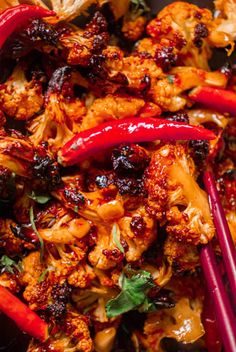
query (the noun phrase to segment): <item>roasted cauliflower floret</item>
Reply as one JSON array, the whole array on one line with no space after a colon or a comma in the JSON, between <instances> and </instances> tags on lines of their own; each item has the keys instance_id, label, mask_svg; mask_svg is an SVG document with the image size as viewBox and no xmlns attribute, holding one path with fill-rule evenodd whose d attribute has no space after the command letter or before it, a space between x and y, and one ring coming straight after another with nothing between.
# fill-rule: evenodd
<instances>
[{"instance_id":1,"label":"roasted cauliflower floret","mask_svg":"<svg viewBox=\"0 0 236 352\"><path fill-rule=\"evenodd\" d=\"M71 308L67 313L64 319L59 322L57 327L53 331L47 342L43 343L43 344L36 341L32 340L28 348L27 352L42 352L46 350L50 351L65 352L75 352L79 351L84 352L89 352L93 351L93 344L92 340L90 336L89 327L89 322L88 318L84 316L79 314Z\"/></svg>"},{"instance_id":2,"label":"roasted cauliflower floret","mask_svg":"<svg viewBox=\"0 0 236 352\"><path fill-rule=\"evenodd\" d=\"M189 156L185 147L181 145L175 145L167 144L156 151L152 156L151 162L147 170L145 183L148 194L148 199L147 208L150 214L154 215L162 224L166 224L167 232L179 240L184 242L196 244L201 243L207 243L214 235L214 229L206 193L201 189L195 180L195 169L193 161Z\"/></svg>"},{"instance_id":3,"label":"roasted cauliflower floret","mask_svg":"<svg viewBox=\"0 0 236 352\"><path fill-rule=\"evenodd\" d=\"M79 132L79 121L86 111L84 104L79 98L75 98L71 92L73 89L73 83L66 82L66 87L62 88L66 78L70 81L71 75L71 70L68 66L58 69L54 72L48 86L49 87L45 98L45 111L29 123L28 128L31 134L30 138L33 144L37 147L42 141L47 141L50 149L54 153L71 138L73 137L74 133Z\"/></svg>"},{"instance_id":4,"label":"roasted cauliflower floret","mask_svg":"<svg viewBox=\"0 0 236 352\"><path fill-rule=\"evenodd\" d=\"M130 18L126 18L123 23L122 28L122 32L125 38L132 41L135 41L139 39L143 33L145 28L146 20L144 16L140 16L134 19Z\"/></svg>"},{"instance_id":5,"label":"roasted cauliflower floret","mask_svg":"<svg viewBox=\"0 0 236 352\"><path fill-rule=\"evenodd\" d=\"M144 251L148 249L152 242L156 239L157 231L155 226L155 222L146 211L145 207L141 207L136 210L121 218L118 222L120 234L121 239L126 242L127 246L125 253L125 257L128 263L129 262L135 261L140 259Z\"/></svg>"},{"instance_id":6,"label":"roasted cauliflower floret","mask_svg":"<svg viewBox=\"0 0 236 352\"><path fill-rule=\"evenodd\" d=\"M7 115L16 119L17 120L27 120L29 119L38 112L39 112L43 105L42 83L34 78L30 81L27 80L25 74L24 70L21 64L18 64L15 68L12 74L5 83L0 85L0 104L1 108Z\"/></svg>"},{"instance_id":7,"label":"roasted cauliflower floret","mask_svg":"<svg viewBox=\"0 0 236 352\"><path fill-rule=\"evenodd\" d=\"M87 24L84 30L78 28L76 31L67 32L61 35L60 40L61 45L66 49L67 62L72 65L89 66L93 58L93 55L101 53L102 49L106 47L109 37L107 30L107 23L105 18L100 12L96 12L93 17L91 21Z\"/></svg>"},{"instance_id":8,"label":"roasted cauliflower floret","mask_svg":"<svg viewBox=\"0 0 236 352\"><path fill-rule=\"evenodd\" d=\"M172 279L170 283L165 287L173 292L172 298L176 302L174 308L166 309L161 309L156 312L150 313L147 316L144 326L144 332L141 338L141 340L145 348L154 352L162 351L160 344L162 339L166 337L175 339L179 342L185 343L185 344L194 342L204 335L204 329L201 320L201 316L203 301L203 294L200 285L200 281L195 278L193 283L193 278L188 278L186 279L182 278L180 279Z\"/></svg>"},{"instance_id":9,"label":"roasted cauliflower floret","mask_svg":"<svg viewBox=\"0 0 236 352\"><path fill-rule=\"evenodd\" d=\"M110 121L114 119L120 119L128 117L137 115L140 110L145 106L145 102L143 99L135 97L114 95L109 94L102 98L95 99L91 106L88 109L87 114L83 118L82 124L81 128L82 130L91 128L102 123Z\"/></svg>"},{"instance_id":10,"label":"roasted cauliflower floret","mask_svg":"<svg viewBox=\"0 0 236 352\"><path fill-rule=\"evenodd\" d=\"M17 175L22 176L28 178L32 176L31 164L33 163L34 159L34 150L32 144L27 137L20 135L20 133L13 131L10 137L5 132L1 131L0 134L0 166L6 168Z\"/></svg>"}]
</instances>

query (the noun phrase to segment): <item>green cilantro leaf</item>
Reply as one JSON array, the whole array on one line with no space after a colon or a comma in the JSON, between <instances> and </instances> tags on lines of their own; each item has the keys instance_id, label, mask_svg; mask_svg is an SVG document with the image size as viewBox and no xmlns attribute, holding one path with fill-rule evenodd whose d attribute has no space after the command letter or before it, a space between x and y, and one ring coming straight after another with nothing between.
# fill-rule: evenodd
<instances>
[{"instance_id":1,"label":"green cilantro leaf","mask_svg":"<svg viewBox=\"0 0 236 352\"><path fill-rule=\"evenodd\" d=\"M33 207L30 207L29 215L30 217L30 222L33 230L37 236L39 240L40 246L40 255L41 261L43 261L44 249L44 244L43 240L41 236L37 230L34 219L34 216Z\"/></svg>"},{"instance_id":2,"label":"green cilantro leaf","mask_svg":"<svg viewBox=\"0 0 236 352\"><path fill-rule=\"evenodd\" d=\"M44 194L36 194L33 190L32 193L29 195L27 196L32 199L36 202L40 204L45 204L51 199L50 195Z\"/></svg>"},{"instance_id":3,"label":"green cilantro leaf","mask_svg":"<svg viewBox=\"0 0 236 352\"><path fill-rule=\"evenodd\" d=\"M134 20L138 17L146 14L150 12L150 9L146 3L145 0L131 0L130 5L130 12L129 14L132 20Z\"/></svg>"},{"instance_id":4,"label":"green cilantro leaf","mask_svg":"<svg viewBox=\"0 0 236 352\"><path fill-rule=\"evenodd\" d=\"M167 75L167 77L166 77L168 82L171 84L173 84L175 79L175 76L173 75Z\"/></svg>"},{"instance_id":5,"label":"green cilantro leaf","mask_svg":"<svg viewBox=\"0 0 236 352\"><path fill-rule=\"evenodd\" d=\"M21 267L19 263L17 264L14 260L9 257L5 255L3 255L0 260L0 267L2 268L2 272L8 272L12 274L14 274L14 268L18 270L19 271L21 271Z\"/></svg>"},{"instance_id":6,"label":"green cilantro leaf","mask_svg":"<svg viewBox=\"0 0 236 352\"><path fill-rule=\"evenodd\" d=\"M117 229L118 231L117 226L117 224L115 223L112 228L112 234L113 240L117 247L121 252L122 253L124 254L125 252L123 247L120 242L118 238Z\"/></svg>"},{"instance_id":7,"label":"green cilantro leaf","mask_svg":"<svg viewBox=\"0 0 236 352\"><path fill-rule=\"evenodd\" d=\"M141 270L135 274L130 278L129 278L122 273L119 279L119 284L121 288L120 294L116 297L108 301L106 305L106 313L108 318L114 317L139 307L146 302L147 298L147 294L150 289L155 286L150 273L146 271Z\"/></svg>"},{"instance_id":8,"label":"green cilantro leaf","mask_svg":"<svg viewBox=\"0 0 236 352\"><path fill-rule=\"evenodd\" d=\"M46 276L49 271L48 267L47 269L44 270L41 274L38 279L38 283L41 283L43 280L44 282L44 280Z\"/></svg>"}]
</instances>

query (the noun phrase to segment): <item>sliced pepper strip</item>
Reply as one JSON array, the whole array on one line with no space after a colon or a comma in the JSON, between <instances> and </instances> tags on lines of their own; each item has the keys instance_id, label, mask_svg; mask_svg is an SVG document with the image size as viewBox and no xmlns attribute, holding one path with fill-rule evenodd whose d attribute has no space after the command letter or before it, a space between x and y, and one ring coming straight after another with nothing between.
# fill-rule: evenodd
<instances>
[{"instance_id":1,"label":"sliced pepper strip","mask_svg":"<svg viewBox=\"0 0 236 352\"><path fill-rule=\"evenodd\" d=\"M214 133L201 127L155 118L129 118L125 119L112 121L81 132L76 135L69 141L65 144L58 154L58 162L65 166L73 165L110 147L123 143L128 143L147 142L157 140L210 140L215 138Z\"/></svg>"},{"instance_id":2,"label":"sliced pepper strip","mask_svg":"<svg viewBox=\"0 0 236 352\"><path fill-rule=\"evenodd\" d=\"M0 310L4 313L10 318L15 321L19 328L31 336L43 342L48 338L48 326L36 313L31 310L22 302L16 297L12 293L2 286L0 286Z\"/></svg>"},{"instance_id":3,"label":"sliced pepper strip","mask_svg":"<svg viewBox=\"0 0 236 352\"><path fill-rule=\"evenodd\" d=\"M20 5L9 8L0 13L0 49L7 39L17 28L26 24L29 20L41 18L45 17L54 16L56 12L45 9L38 6L29 5L23 4L25 5Z\"/></svg>"},{"instance_id":4,"label":"sliced pepper strip","mask_svg":"<svg viewBox=\"0 0 236 352\"><path fill-rule=\"evenodd\" d=\"M198 87L196 88L190 92L189 97L194 101L200 103L216 110L223 113L229 113L232 115L236 116L236 94L232 91L221 89L210 87Z\"/></svg>"}]
</instances>

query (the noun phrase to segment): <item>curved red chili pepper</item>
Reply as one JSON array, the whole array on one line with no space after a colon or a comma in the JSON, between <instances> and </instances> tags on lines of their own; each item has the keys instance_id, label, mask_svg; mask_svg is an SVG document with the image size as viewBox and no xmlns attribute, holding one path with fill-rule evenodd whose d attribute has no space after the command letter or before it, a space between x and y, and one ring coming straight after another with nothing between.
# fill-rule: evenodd
<instances>
[{"instance_id":1,"label":"curved red chili pepper","mask_svg":"<svg viewBox=\"0 0 236 352\"><path fill-rule=\"evenodd\" d=\"M28 21L33 19L54 16L56 12L45 9L38 6L28 5L20 5L9 8L0 13L0 49L7 39L18 27L22 26L28 22Z\"/></svg>"},{"instance_id":2,"label":"curved red chili pepper","mask_svg":"<svg viewBox=\"0 0 236 352\"><path fill-rule=\"evenodd\" d=\"M123 143L128 143L147 142L157 140L210 140L215 138L214 133L204 128L166 120L154 118L127 118L129 119L118 120L114 120L84 131L79 133L63 146L58 155L58 160L62 165L66 166L75 164L93 155L110 147Z\"/></svg>"},{"instance_id":3,"label":"curved red chili pepper","mask_svg":"<svg viewBox=\"0 0 236 352\"><path fill-rule=\"evenodd\" d=\"M236 93L232 91L221 89L210 87L196 87L189 95L189 97L194 101L215 109L216 110L223 113L227 112L235 116L236 116Z\"/></svg>"},{"instance_id":4,"label":"curved red chili pepper","mask_svg":"<svg viewBox=\"0 0 236 352\"><path fill-rule=\"evenodd\" d=\"M48 326L36 313L31 310L22 302L16 297L12 293L2 286L0 286L0 310L4 313L10 318L15 321L19 328L33 337L43 342L48 338Z\"/></svg>"}]
</instances>

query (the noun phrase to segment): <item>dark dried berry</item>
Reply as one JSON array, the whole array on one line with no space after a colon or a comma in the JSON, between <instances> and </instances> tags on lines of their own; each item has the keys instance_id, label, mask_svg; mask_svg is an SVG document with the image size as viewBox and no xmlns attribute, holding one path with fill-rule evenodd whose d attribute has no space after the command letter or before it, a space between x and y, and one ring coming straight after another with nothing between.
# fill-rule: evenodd
<instances>
[{"instance_id":1,"label":"dark dried berry","mask_svg":"<svg viewBox=\"0 0 236 352\"><path fill-rule=\"evenodd\" d=\"M208 141L198 140L191 140L189 143L190 148L192 149L192 153L191 153L195 163L199 166L202 166L205 161L206 161L209 151L209 143Z\"/></svg>"},{"instance_id":2,"label":"dark dried berry","mask_svg":"<svg viewBox=\"0 0 236 352\"><path fill-rule=\"evenodd\" d=\"M139 178L125 177L123 178L118 178L115 180L115 184L117 187L121 195L128 194L132 196L141 196L141 195L145 196L145 193L144 186L142 178Z\"/></svg>"},{"instance_id":3,"label":"dark dried berry","mask_svg":"<svg viewBox=\"0 0 236 352\"><path fill-rule=\"evenodd\" d=\"M34 42L41 40L48 44L55 45L57 44L59 36L59 34L55 28L48 23L45 22L41 19L34 19L30 24L25 30L27 35L33 43Z\"/></svg>"},{"instance_id":4,"label":"dark dried berry","mask_svg":"<svg viewBox=\"0 0 236 352\"><path fill-rule=\"evenodd\" d=\"M163 71L165 72L169 71L172 67L176 65L178 57L177 56L174 52L174 48L172 47L165 47L165 46L161 48L156 50L155 56L154 59L157 65L162 68Z\"/></svg>"},{"instance_id":5,"label":"dark dried berry","mask_svg":"<svg viewBox=\"0 0 236 352\"><path fill-rule=\"evenodd\" d=\"M65 317L66 311L66 305L62 302L55 302L55 303L48 305L46 309L46 317L48 314L49 318L51 316L56 319L61 319L64 315Z\"/></svg>"},{"instance_id":6,"label":"dark dried berry","mask_svg":"<svg viewBox=\"0 0 236 352\"><path fill-rule=\"evenodd\" d=\"M183 111L181 111L172 113L169 112L165 114L164 113L164 117L168 120L176 122L181 122L189 124L189 117L187 113Z\"/></svg>"},{"instance_id":7,"label":"dark dried berry","mask_svg":"<svg viewBox=\"0 0 236 352\"><path fill-rule=\"evenodd\" d=\"M77 189L73 188L66 188L64 191L65 199L66 197L67 201L73 204L78 206L79 205L83 205L85 203L85 199L83 195Z\"/></svg>"},{"instance_id":8,"label":"dark dried berry","mask_svg":"<svg viewBox=\"0 0 236 352\"><path fill-rule=\"evenodd\" d=\"M70 293L71 293L71 289L67 284L66 282L62 284L55 284L52 289L52 296L53 300L66 303L69 301Z\"/></svg>"},{"instance_id":9,"label":"dark dried berry","mask_svg":"<svg viewBox=\"0 0 236 352\"><path fill-rule=\"evenodd\" d=\"M146 228L146 223L143 218L144 217L138 216L133 216L131 221L130 223L130 227L133 233L137 236L144 235Z\"/></svg>"},{"instance_id":10,"label":"dark dried berry","mask_svg":"<svg viewBox=\"0 0 236 352\"><path fill-rule=\"evenodd\" d=\"M112 155L112 162L114 171L118 174L123 174L132 173L143 172L146 167L147 167L149 160L149 159L145 150L137 145L121 145L120 147L113 150Z\"/></svg>"},{"instance_id":11,"label":"dark dried berry","mask_svg":"<svg viewBox=\"0 0 236 352\"><path fill-rule=\"evenodd\" d=\"M58 187L61 181L59 169L59 167L56 161L50 158L48 155L44 156L39 156L37 153L34 157L33 171L33 175L46 183L48 187L49 190L54 189Z\"/></svg>"},{"instance_id":12,"label":"dark dried berry","mask_svg":"<svg viewBox=\"0 0 236 352\"><path fill-rule=\"evenodd\" d=\"M96 175L95 182L97 186L97 187L102 188L106 188L108 185L108 179L106 175L98 175L97 177Z\"/></svg>"},{"instance_id":13,"label":"dark dried berry","mask_svg":"<svg viewBox=\"0 0 236 352\"><path fill-rule=\"evenodd\" d=\"M199 48L201 47L203 42L202 39L207 37L209 33L208 29L204 23L199 23L195 26L194 31L194 39L193 41L195 46Z\"/></svg>"},{"instance_id":14,"label":"dark dried berry","mask_svg":"<svg viewBox=\"0 0 236 352\"><path fill-rule=\"evenodd\" d=\"M172 308L175 306L175 302L171 296L173 295L173 292L171 290L165 289L161 289L161 291L159 287L155 288L155 287L149 291L148 295L151 299L157 308L161 308L168 309Z\"/></svg>"}]
</instances>

